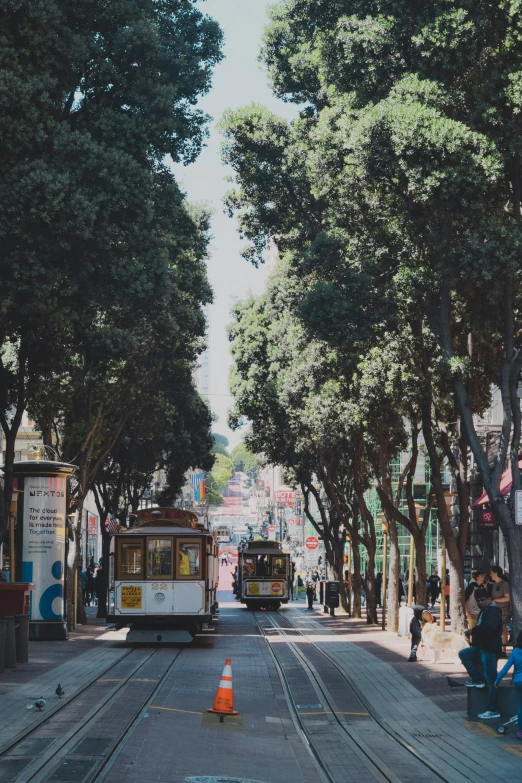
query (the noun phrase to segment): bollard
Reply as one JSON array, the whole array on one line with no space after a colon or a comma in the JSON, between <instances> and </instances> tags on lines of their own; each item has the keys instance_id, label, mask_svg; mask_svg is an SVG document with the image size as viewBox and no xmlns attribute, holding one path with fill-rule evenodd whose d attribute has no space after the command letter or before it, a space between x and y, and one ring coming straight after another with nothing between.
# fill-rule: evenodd
<instances>
[{"instance_id":1,"label":"bollard","mask_svg":"<svg viewBox=\"0 0 522 783\"><path fill-rule=\"evenodd\" d=\"M6 623L4 618L0 618L0 674L4 673L5 665L5 658L6 636Z\"/></svg>"},{"instance_id":2,"label":"bollard","mask_svg":"<svg viewBox=\"0 0 522 783\"><path fill-rule=\"evenodd\" d=\"M28 645L29 639L29 616L25 614L14 615L15 627L16 657L17 663L28 663L29 651Z\"/></svg>"},{"instance_id":3,"label":"bollard","mask_svg":"<svg viewBox=\"0 0 522 783\"><path fill-rule=\"evenodd\" d=\"M6 617L0 618L6 621L5 653L5 659L4 663L5 669L9 669L16 668L16 645L15 638L14 617Z\"/></svg>"}]
</instances>

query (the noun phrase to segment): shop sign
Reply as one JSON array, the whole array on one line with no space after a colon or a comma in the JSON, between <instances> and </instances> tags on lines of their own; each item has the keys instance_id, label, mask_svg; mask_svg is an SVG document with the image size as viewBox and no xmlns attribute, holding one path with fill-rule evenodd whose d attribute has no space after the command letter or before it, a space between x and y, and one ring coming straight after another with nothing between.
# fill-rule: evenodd
<instances>
[{"instance_id":1,"label":"shop sign","mask_svg":"<svg viewBox=\"0 0 522 783\"><path fill-rule=\"evenodd\" d=\"M497 529L497 524L494 518L493 512L489 510L483 510L480 518L479 519L479 529Z\"/></svg>"},{"instance_id":2,"label":"shop sign","mask_svg":"<svg viewBox=\"0 0 522 783\"><path fill-rule=\"evenodd\" d=\"M517 525L522 525L522 490L515 491L516 498L515 496L515 520Z\"/></svg>"},{"instance_id":3,"label":"shop sign","mask_svg":"<svg viewBox=\"0 0 522 783\"><path fill-rule=\"evenodd\" d=\"M296 494L295 491L289 490L277 490L275 493L275 500L277 504L292 507L295 505Z\"/></svg>"},{"instance_id":4,"label":"shop sign","mask_svg":"<svg viewBox=\"0 0 522 783\"><path fill-rule=\"evenodd\" d=\"M90 538L97 536L98 530L98 516L89 514L88 519L88 534Z\"/></svg>"}]
</instances>

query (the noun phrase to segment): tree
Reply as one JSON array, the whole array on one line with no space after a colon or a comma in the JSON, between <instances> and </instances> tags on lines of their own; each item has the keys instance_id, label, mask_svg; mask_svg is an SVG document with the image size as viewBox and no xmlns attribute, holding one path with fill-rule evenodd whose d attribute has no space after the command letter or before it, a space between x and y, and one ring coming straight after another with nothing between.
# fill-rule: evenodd
<instances>
[{"instance_id":1,"label":"tree","mask_svg":"<svg viewBox=\"0 0 522 783\"><path fill-rule=\"evenodd\" d=\"M211 470L209 476L210 474L211 489L222 490L225 488L228 482L234 476L234 466L232 460L228 457L218 453L215 457L214 465Z\"/></svg>"},{"instance_id":2,"label":"tree","mask_svg":"<svg viewBox=\"0 0 522 783\"><path fill-rule=\"evenodd\" d=\"M65 354L72 363L79 357L75 340L80 329L87 333L92 322L103 321L116 289L130 299L150 299L161 286L165 263L157 263L168 251L154 224L154 207L168 199L181 204L181 195L174 192L172 176L161 163L167 154L174 160L190 161L198 154L205 131L206 117L193 106L198 95L208 91L212 66L220 60L221 31L195 7L193 0L168 0L160 4L147 0L127 0L109 8L91 0L79 4L54 0L42 6L22 6L15 2L4 3L1 13L2 39L0 43L0 93L2 104L0 156L0 288L3 297L0 312L0 404L0 420L6 439L4 490L0 512L0 536L5 530L6 512L11 498L14 443L22 415L34 388L38 394L42 377L56 369ZM156 278L141 274L156 265Z\"/></svg>"},{"instance_id":3,"label":"tree","mask_svg":"<svg viewBox=\"0 0 522 783\"><path fill-rule=\"evenodd\" d=\"M254 481L256 479L260 463L260 460L258 456L250 451L247 445L242 441L235 446L230 455L233 462L235 470L239 472L243 472L251 476Z\"/></svg>"},{"instance_id":4,"label":"tree","mask_svg":"<svg viewBox=\"0 0 522 783\"><path fill-rule=\"evenodd\" d=\"M423 385L418 414L431 465L438 517L447 543L452 571L453 626L458 631L464 623L462 581L468 518L465 475L469 445L476 452L481 443L472 437L473 414L484 410L499 363L495 353L515 345L500 374L512 384L503 391L506 408L504 437L492 475L497 487L509 446L511 425L515 421L511 451L514 476L517 472L519 418L517 349L512 324L506 333L499 313L517 311L513 283L518 273L519 241L516 204L519 181L516 146L512 134L516 72L520 64L508 5L500 11L462 3L449 14L445 3L434 3L418 15L399 3L315 2L304 0L276 5L265 39L264 57L277 93L289 100L308 101L309 107L290 125L256 105L225 116L225 160L235 168L237 188L226 198L230 210L239 213L241 231L253 244L245 256L258 259L271 236L283 252L292 251L295 268L310 277L310 289L298 307L310 330L341 349L340 334L352 347L366 339L378 347L386 331L399 336L405 328L415 349L415 366ZM445 460L450 464L459 491L460 527L455 532L446 509L441 470ZM459 442L460 460L452 460L450 429L455 407L445 403L450 382L468 435ZM502 271L491 312L483 289L500 257ZM484 66L488 94L476 77ZM513 201L513 215L504 209L505 200ZM502 121L493 125L490 118L497 112ZM493 333L498 348L487 348ZM505 506L498 500L499 515L506 515ZM502 50L514 53L502 60Z\"/></svg>"},{"instance_id":5,"label":"tree","mask_svg":"<svg viewBox=\"0 0 522 783\"><path fill-rule=\"evenodd\" d=\"M522 535L515 519L514 496L519 487L520 403L517 394L522 358L518 330L521 225L520 103L521 35L516 3L493 4L480 2L432 3L415 12L402 3L316 2L282 2L275 7L266 37L264 56L277 93L292 101L308 100L318 116L339 117L343 102L350 115L364 119L359 139L345 134L345 145L334 146L324 161L335 160L338 150L347 150L356 166L362 150L373 146L372 163L358 183L371 186L366 204L382 216L403 213L402 230L412 241L411 263L402 263L402 278L420 282L413 298L422 305L425 320L437 340L462 423L461 454L471 449L492 506L507 541L511 574L519 572ZM504 427L491 465L476 428L472 415L484 409L484 391L496 382L501 392ZM440 462L428 394L423 407L423 428L435 477ZM457 576L451 583L460 581L459 555L442 504L442 489L437 479L437 507ZM500 477L509 463L514 477L507 505L499 490ZM513 595L515 625L519 628L522 616L522 592L515 577ZM459 490L462 520L466 516L465 499ZM330 177L315 178L330 190ZM347 185L337 169L335 181ZM444 450L451 466L447 443Z\"/></svg>"}]
</instances>

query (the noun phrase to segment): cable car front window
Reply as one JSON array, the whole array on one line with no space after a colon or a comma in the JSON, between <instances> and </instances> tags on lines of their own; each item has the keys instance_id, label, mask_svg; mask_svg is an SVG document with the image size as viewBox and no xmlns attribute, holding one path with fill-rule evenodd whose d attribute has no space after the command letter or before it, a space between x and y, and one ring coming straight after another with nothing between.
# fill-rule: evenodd
<instances>
[{"instance_id":1,"label":"cable car front window","mask_svg":"<svg viewBox=\"0 0 522 783\"><path fill-rule=\"evenodd\" d=\"M141 540L134 540L132 541L120 541L120 554L118 568L118 579L142 579L143 555L143 548Z\"/></svg>"},{"instance_id":2,"label":"cable car front window","mask_svg":"<svg viewBox=\"0 0 522 783\"><path fill-rule=\"evenodd\" d=\"M255 573L255 562L254 558L244 558L243 563L243 572L245 576L253 576Z\"/></svg>"},{"instance_id":3,"label":"cable car front window","mask_svg":"<svg viewBox=\"0 0 522 783\"><path fill-rule=\"evenodd\" d=\"M286 558L276 557L272 559L272 576L286 576Z\"/></svg>"},{"instance_id":4,"label":"cable car front window","mask_svg":"<svg viewBox=\"0 0 522 783\"><path fill-rule=\"evenodd\" d=\"M189 577L196 578L201 578L200 575L201 570L200 565L200 542L179 541L178 550L178 578L185 578Z\"/></svg>"},{"instance_id":5,"label":"cable car front window","mask_svg":"<svg viewBox=\"0 0 522 783\"><path fill-rule=\"evenodd\" d=\"M266 555L258 556L256 570L256 576L260 577L264 577L269 576L268 563L268 559Z\"/></svg>"},{"instance_id":6,"label":"cable car front window","mask_svg":"<svg viewBox=\"0 0 522 783\"><path fill-rule=\"evenodd\" d=\"M148 578L162 576L172 578L172 541L169 539L154 539L148 538Z\"/></svg>"}]
</instances>

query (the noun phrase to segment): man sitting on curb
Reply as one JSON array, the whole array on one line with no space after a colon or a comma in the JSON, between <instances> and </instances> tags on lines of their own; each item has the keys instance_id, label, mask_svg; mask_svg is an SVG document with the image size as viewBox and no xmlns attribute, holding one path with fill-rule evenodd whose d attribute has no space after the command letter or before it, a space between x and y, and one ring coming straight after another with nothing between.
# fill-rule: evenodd
<instances>
[{"instance_id":1,"label":"man sitting on curb","mask_svg":"<svg viewBox=\"0 0 522 783\"><path fill-rule=\"evenodd\" d=\"M475 591L475 599L480 610L476 627L466 632L471 639L471 646L460 651L458 656L472 679L465 685L469 687L484 688L487 682L489 699L486 712L477 715L481 720L500 718L498 707L498 691L495 686L495 682L497 674L497 663L502 651L502 615L500 610L494 603L485 589L480 588ZM484 683L478 664L482 664Z\"/></svg>"}]
</instances>

